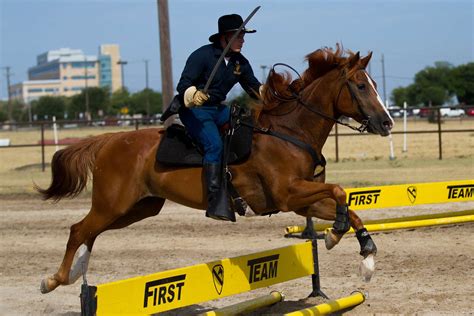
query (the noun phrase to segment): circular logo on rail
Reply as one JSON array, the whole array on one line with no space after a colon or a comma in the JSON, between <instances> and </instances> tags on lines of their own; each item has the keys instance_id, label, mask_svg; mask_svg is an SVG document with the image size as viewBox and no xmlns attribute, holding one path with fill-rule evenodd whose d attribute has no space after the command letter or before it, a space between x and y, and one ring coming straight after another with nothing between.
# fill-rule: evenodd
<instances>
[{"instance_id":1,"label":"circular logo on rail","mask_svg":"<svg viewBox=\"0 0 474 316\"><path fill-rule=\"evenodd\" d=\"M220 264L216 264L218 265L213 266L212 271L213 281L216 291L219 295L222 293L224 282L224 269L222 265Z\"/></svg>"},{"instance_id":2,"label":"circular logo on rail","mask_svg":"<svg viewBox=\"0 0 474 316\"><path fill-rule=\"evenodd\" d=\"M414 186L409 186L407 189L407 195L409 199L412 204L416 201L417 195L417 188Z\"/></svg>"}]
</instances>

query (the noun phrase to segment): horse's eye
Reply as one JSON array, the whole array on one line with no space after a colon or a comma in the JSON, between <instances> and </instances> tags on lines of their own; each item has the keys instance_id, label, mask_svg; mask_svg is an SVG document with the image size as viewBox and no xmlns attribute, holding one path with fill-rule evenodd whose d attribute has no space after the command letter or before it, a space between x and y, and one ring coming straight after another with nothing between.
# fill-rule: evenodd
<instances>
[{"instance_id":1,"label":"horse's eye","mask_svg":"<svg viewBox=\"0 0 474 316\"><path fill-rule=\"evenodd\" d=\"M366 86L366 85L362 83L363 84L357 84L357 88L360 90L365 90Z\"/></svg>"}]
</instances>

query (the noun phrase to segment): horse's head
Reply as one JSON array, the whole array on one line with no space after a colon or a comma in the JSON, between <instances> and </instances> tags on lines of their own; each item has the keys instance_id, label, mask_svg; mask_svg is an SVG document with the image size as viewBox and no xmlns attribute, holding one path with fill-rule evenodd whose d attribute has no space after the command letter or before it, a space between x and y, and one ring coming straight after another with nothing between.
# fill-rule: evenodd
<instances>
[{"instance_id":1,"label":"horse's head","mask_svg":"<svg viewBox=\"0 0 474 316\"><path fill-rule=\"evenodd\" d=\"M369 132L385 136L389 135L394 123L383 102L376 89L376 83L367 72L366 68L371 58L372 53L361 59L359 52L347 58L347 62L340 66L341 80L341 87L335 101L335 110L336 114L342 115L353 118L360 123L366 126Z\"/></svg>"},{"instance_id":2,"label":"horse's head","mask_svg":"<svg viewBox=\"0 0 474 316\"><path fill-rule=\"evenodd\" d=\"M367 66L373 53L361 59L360 54L348 52L349 56L345 56L342 47L338 44L335 51L330 48L319 49L306 56L309 66L301 77L291 82L291 76L288 72L279 74L272 69L267 80L268 89L266 89L263 98L263 111L275 115L288 114L297 108L298 103L308 110L327 120L340 123L337 118L344 116L352 118L362 124L360 129L384 136L388 136L394 123L376 89L376 84L366 71ZM278 112L282 103L291 108L283 108ZM296 102L297 106L293 106L291 102ZM296 72L293 68L285 65L291 69ZM306 118L307 113L303 113Z\"/></svg>"}]
</instances>

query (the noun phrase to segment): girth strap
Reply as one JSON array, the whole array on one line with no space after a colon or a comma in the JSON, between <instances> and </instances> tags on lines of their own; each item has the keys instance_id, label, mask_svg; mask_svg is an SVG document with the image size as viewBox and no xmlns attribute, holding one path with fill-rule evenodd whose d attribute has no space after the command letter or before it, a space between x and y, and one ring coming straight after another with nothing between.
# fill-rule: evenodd
<instances>
[{"instance_id":1,"label":"girth strap","mask_svg":"<svg viewBox=\"0 0 474 316\"><path fill-rule=\"evenodd\" d=\"M289 135L284 134L271 130L267 128L263 128L255 126L254 125L243 121L239 121L238 124L253 128L255 130L263 134L264 134L276 137L291 143L307 151L311 155L313 162L313 170L316 166L320 165L324 167L326 165L326 161L323 155L321 155L321 159L313 148L308 144L304 142Z\"/></svg>"}]
</instances>

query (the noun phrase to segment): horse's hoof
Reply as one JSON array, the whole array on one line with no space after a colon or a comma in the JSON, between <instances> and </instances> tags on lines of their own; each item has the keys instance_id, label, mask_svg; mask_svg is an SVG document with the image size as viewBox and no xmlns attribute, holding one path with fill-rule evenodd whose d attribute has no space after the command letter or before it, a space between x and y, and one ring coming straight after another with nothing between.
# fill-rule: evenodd
<instances>
[{"instance_id":1,"label":"horse's hoof","mask_svg":"<svg viewBox=\"0 0 474 316\"><path fill-rule=\"evenodd\" d=\"M327 231L326 229L325 239L325 243L326 249L330 250L331 249L336 245L337 245L342 237L342 235L340 236L334 233L333 230L334 229L328 229Z\"/></svg>"},{"instance_id":2,"label":"horse's hoof","mask_svg":"<svg viewBox=\"0 0 474 316\"><path fill-rule=\"evenodd\" d=\"M42 294L45 294L50 292L56 288L57 286L57 281L51 278L46 278L41 281L40 290Z\"/></svg>"},{"instance_id":3,"label":"horse's hoof","mask_svg":"<svg viewBox=\"0 0 474 316\"><path fill-rule=\"evenodd\" d=\"M374 256L373 254L369 254L361 263L359 269L360 274L363 280L363 281L368 282L370 281L374 273L375 269L375 263Z\"/></svg>"}]
</instances>

